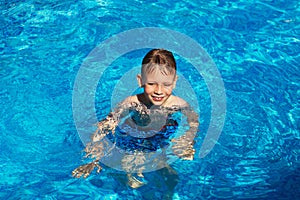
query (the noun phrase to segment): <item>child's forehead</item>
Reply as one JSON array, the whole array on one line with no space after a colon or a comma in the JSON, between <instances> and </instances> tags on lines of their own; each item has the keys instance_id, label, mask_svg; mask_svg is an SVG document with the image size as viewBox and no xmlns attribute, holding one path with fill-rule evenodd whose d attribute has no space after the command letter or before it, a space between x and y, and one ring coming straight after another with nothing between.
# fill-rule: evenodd
<instances>
[{"instance_id":1,"label":"child's forehead","mask_svg":"<svg viewBox=\"0 0 300 200\"><path fill-rule=\"evenodd\" d=\"M177 73L167 73L169 74L164 73L160 70L155 70L151 72L146 72L143 74L143 78L147 80L151 80L155 81L156 80L173 80L176 74Z\"/></svg>"}]
</instances>

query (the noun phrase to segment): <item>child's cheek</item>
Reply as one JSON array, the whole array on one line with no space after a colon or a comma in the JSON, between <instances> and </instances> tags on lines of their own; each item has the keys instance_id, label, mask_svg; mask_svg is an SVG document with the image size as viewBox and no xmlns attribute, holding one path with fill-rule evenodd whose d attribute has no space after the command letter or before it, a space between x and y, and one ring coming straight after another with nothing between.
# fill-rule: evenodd
<instances>
[{"instance_id":1,"label":"child's cheek","mask_svg":"<svg viewBox=\"0 0 300 200\"><path fill-rule=\"evenodd\" d=\"M146 86L144 89L144 92L148 94L151 93L151 88L150 88Z\"/></svg>"},{"instance_id":2,"label":"child's cheek","mask_svg":"<svg viewBox=\"0 0 300 200\"><path fill-rule=\"evenodd\" d=\"M169 96L172 92L172 88L168 88L167 90L166 88L166 92Z\"/></svg>"}]
</instances>

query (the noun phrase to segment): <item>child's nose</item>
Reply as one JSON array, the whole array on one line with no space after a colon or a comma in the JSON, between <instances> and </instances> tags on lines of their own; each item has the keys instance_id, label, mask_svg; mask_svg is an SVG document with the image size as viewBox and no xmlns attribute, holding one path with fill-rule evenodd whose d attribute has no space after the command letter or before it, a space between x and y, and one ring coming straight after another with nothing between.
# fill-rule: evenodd
<instances>
[{"instance_id":1,"label":"child's nose","mask_svg":"<svg viewBox=\"0 0 300 200\"><path fill-rule=\"evenodd\" d=\"M162 86L159 84L158 84L155 91L157 94L161 94L162 92Z\"/></svg>"}]
</instances>

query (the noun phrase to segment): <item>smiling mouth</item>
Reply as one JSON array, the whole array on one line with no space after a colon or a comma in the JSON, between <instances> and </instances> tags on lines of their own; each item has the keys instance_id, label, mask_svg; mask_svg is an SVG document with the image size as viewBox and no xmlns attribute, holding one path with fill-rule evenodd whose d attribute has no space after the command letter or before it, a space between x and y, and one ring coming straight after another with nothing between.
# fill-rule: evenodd
<instances>
[{"instance_id":1,"label":"smiling mouth","mask_svg":"<svg viewBox=\"0 0 300 200\"><path fill-rule=\"evenodd\" d=\"M158 102L162 101L164 97L156 97L152 96L152 98L154 101L158 101Z\"/></svg>"}]
</instances>

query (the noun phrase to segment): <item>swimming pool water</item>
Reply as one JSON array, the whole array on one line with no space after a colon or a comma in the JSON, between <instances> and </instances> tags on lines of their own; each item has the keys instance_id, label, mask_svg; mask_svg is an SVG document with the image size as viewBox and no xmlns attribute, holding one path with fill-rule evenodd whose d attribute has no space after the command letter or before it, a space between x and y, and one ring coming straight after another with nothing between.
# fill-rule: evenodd
<instances>
[{"instance_id":1,"label":"swimming pool water","mask_svg":"<svg viewBox=\"0 0 300 200\"><path fill-rule=\"evenodd\" d=\"M171 190L164 185L152 184L138 190L129 189L122 181L123 173L106 167L100 175L94 174L87 180L71 178L71 171L82 163L81 152L83 147L74 124L72 113L72 91L77 72L85 58L98 44L114 35L127 30L144 27L158 27L171 29L187 35L202 45L216 63L224 82L227 98L227 110L225 124L221 135L213 150L205 157L201 159L196 156L194 161L177 161L172 164L178 173L178 181L172 192L174 199L296 199L300 197L300 160L300 119L300 75L299 60L300 47L299 2L295 0L287 1L247 1L243 0L227 1L146 1L105 1L97 0L67 1L46 0L0 1L0 37L0 99L1 107L0 198L5 199L133 199L149 198L159 199ZM144 49L124 55L105 71L107 80L98 84L96 108L99 119L106 115L110 107L110 90L130 67L140 64ZM187 63L179 59L179 70L191 84L197 94L201 115L200 120L201 124L195 147L199 150L209 125L210 115L210 96L203 79L189 68ZM152 172L147 175L152 181L159 180L164 172Z\"/></svg>"}]
</instances>

